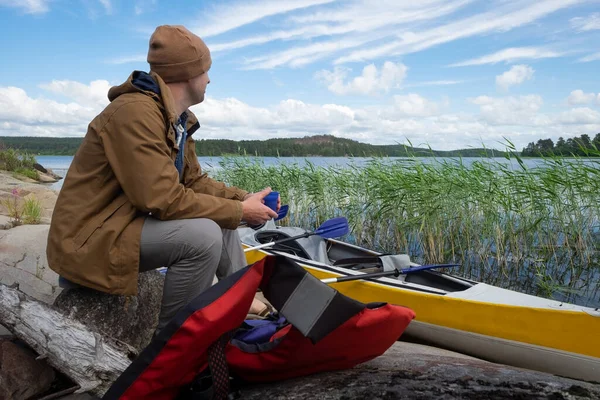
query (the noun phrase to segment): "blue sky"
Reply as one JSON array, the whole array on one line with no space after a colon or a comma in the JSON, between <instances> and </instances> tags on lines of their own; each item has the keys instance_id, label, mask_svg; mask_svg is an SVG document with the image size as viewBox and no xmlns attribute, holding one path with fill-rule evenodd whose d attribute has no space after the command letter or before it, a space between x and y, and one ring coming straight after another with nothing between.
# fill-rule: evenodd
<instances>
[{"instance_id":1,"label":"blue sky","mask_svg":"<svg viewBox=\"0 0 600 400\"><path fill-rule=\"evenodd\" d=\"M329 134L375 144L407 143L445 149L486 146L503 149L506 137L519 148L539 139L599 134L600 128L600 1L558 0L547 1L467 0L363 0L213 1L117 0L0 0L0 34L3 38L3 61L0 67L0 136L84 136L88 122L108 103L106 92L110 86L122 83L133 70L149 70L145 59L150 34L160 24L183 24L203 38L211 49L213 60L206 102L192 108L203 124L197 137L214 138L253 139Z\"/></svg>"}]
</instances>

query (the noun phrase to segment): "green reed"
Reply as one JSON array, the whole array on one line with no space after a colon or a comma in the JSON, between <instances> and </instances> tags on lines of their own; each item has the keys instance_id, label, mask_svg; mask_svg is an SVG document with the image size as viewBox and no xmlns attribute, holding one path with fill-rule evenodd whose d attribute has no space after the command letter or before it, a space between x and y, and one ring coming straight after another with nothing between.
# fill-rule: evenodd
<instances>
[{"instance_id":1,"label":"green reed","mask_svg":"<svg viewBox=\"0 0 600 400\"><path fill-rule=\"evenodd\" d=\"M409 158L394 160L383 158L371 158L366 165L358 166L352 163L347 167L318 167L311 163L266 165L259 159L234 157L223 159L216 176L229 184L256 191L269 186L281 193L282 202L290 205L290 215L282 223L314 229L327 219L342 215L348 218L352 233L345 239L358 245L389 253L407 253L418 263L461 263L461 268L455 272L474 279L535 294L592 304L600 304L600 300L594 297L600 287L599 249L600 245L600 159L545 157L537 168L528 168L514 151L505 162L492 158L482 158L469 164L460 159L435 159Z\"/></svg>"}]
</instances>

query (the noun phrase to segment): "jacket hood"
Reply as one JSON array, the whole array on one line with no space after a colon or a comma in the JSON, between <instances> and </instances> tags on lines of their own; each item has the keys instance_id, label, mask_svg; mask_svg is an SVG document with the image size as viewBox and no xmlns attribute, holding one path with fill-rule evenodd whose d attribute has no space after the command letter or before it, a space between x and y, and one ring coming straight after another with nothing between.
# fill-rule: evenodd
<instances>
[{"instance_id":1,"label":"jacket hood","mask_svg":"<svg viewBox=\"0 0 600 400\"><path fill-rule=\"evenodd\" d=\"M157 74L140 71L134 71L125 82L120 85L110 88L108 92L108 99L112 102L120 96L125 94L134 93L143 93L155 99L161 108L166 110L172 124L175 124L179 117L174 111L173 100L165 84ZM189 135L193 134L200 126L195 115L189 109L185 111L188 115L186 123Z\"/></svg>"},{"instance_id":2,"label":"jacket hood","mask_svg":"<svg viewBox=\"0 0 600 400\"><path fill-rule=\"evenodd\" d=\"M108 99L112 102L118 97L124 94L129 93L144 92L151 96L156 96L159 100L161 97L161 91L158 82L149 74L143 71L134 71L125 82L120 85L110 88L108 95Z\"/></svg>"}]
</instances>

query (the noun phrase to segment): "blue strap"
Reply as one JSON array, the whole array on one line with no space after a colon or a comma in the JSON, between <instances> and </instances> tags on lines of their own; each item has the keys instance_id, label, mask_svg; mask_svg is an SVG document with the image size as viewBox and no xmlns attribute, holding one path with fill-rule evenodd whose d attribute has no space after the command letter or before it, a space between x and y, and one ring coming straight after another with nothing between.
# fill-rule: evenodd
<instances>
[{"instance_id":1,"label":"blue strap","mask_svg":"<svg viewBox=\"0 0 600 400\"><path fill-rule=\"evenodd\" d=\"M239 329L235 332L235 339L251 344L262 343L268 342L272 335L287 324L285 317L276 317L272 315L268 319L262 320L246 320Z\"/></svg>"}]
</instances>

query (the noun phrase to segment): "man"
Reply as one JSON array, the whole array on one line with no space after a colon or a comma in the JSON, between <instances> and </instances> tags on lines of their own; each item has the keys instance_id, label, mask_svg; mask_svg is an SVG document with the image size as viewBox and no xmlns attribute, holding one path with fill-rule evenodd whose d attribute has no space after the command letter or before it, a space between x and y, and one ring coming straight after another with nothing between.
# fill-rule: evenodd
<instances>
[{"instance_id":1,"label":"man","mask_svg":"<svg viewBox=\"0 0 600 400\"><path fill-rule=\"evenodd\" d=\"M267 188L255 194L216 181L201 172L192 137L200 125L189 107L202 102L209 82L208 71L211 66L210 51L202 40L182 26L159 26L151 36L147 59L150 65L150 74L135 70L125 83L110 89L108 93L110 103L89 125L87 133L71 164L56 203L48 238L47 255L50 268L71 282L108 293L126 295L137 295L138 272L168 266L157 332L163 328L178 311L212 284L214 275L222 279L246 264L236 227L243 221L249 224L261 224L278 215L263 203L263 199L271 190ZM255 301L250 313L257 313L261 303Z\"/></svg>"}]
</instances>

